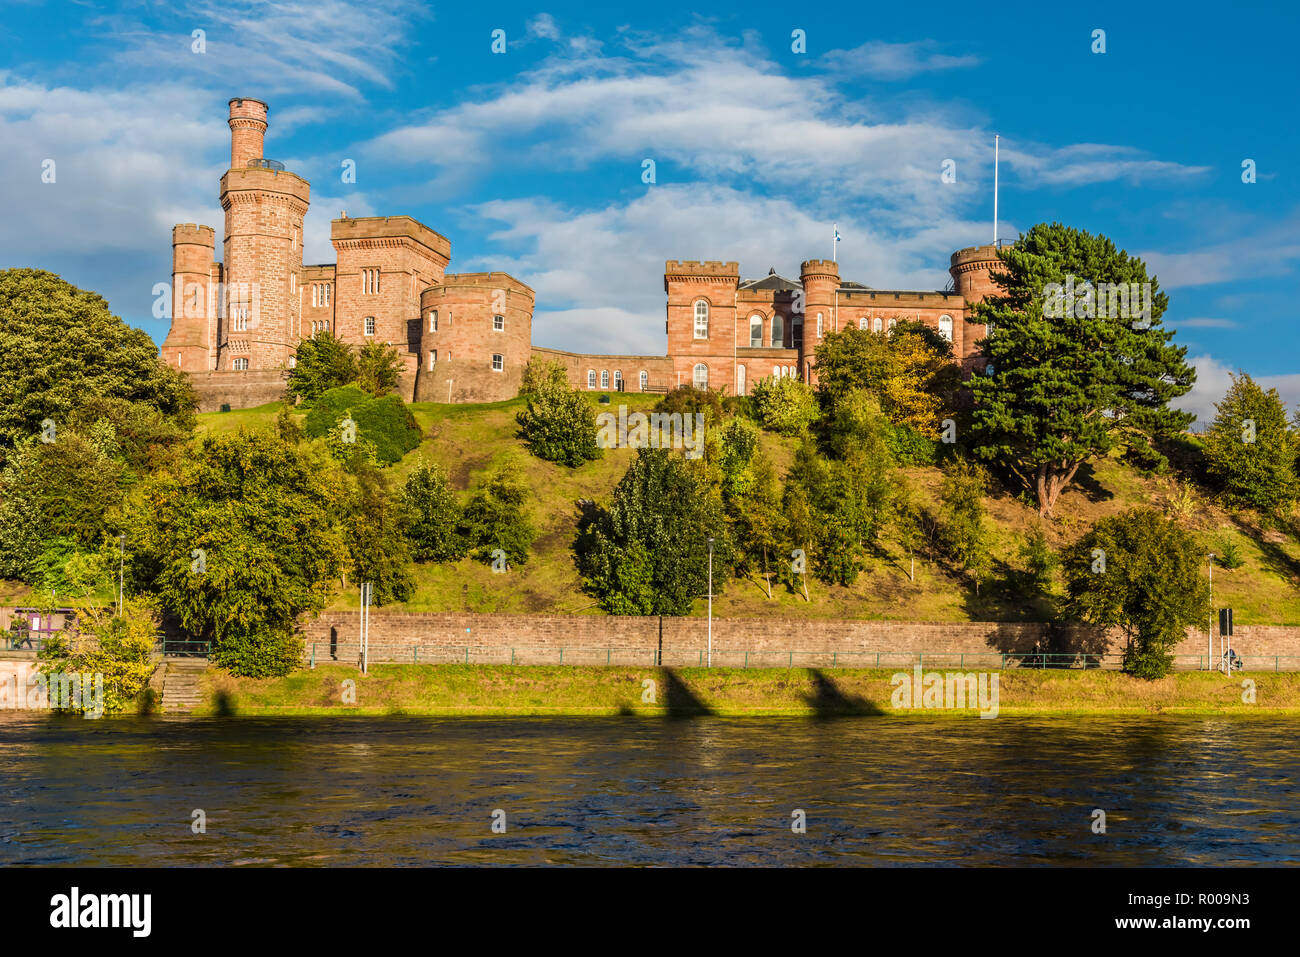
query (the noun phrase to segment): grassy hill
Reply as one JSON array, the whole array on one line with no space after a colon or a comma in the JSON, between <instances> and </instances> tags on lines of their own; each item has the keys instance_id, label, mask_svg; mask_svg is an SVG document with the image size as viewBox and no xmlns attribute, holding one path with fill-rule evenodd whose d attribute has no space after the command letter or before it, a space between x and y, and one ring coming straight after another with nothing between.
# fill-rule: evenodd
<instances>
[{"instance_id":1,"label":"grassy hill","mask_svg":"<svg viewBox=\"0 0 1300 957\"><path fill-rule=\"evenodd\" d=\"M636 452L627 449L607 450L602 458L573 470L530 457L516 436L515 415L525 404L520 399L476 405L415 404L410 407L424 435L419 447L389 471L400 482L421 455L440 464L460 492L475 487L492 466L511 456L520 464L534 495L530 506L540 534L528 564L495 576L487 565L468 559L444 566L414 566L418 590L413 600L393 609L516 613L601 614L592 597L582 591L572 549L582 500L606 500ZM769 601L761 581L736 579L717 583L713 614L726 617L853 618L946 621L973 620L1043 620L1052 617L1052 596L1027 594L1014 584L1023 534L1039 522L1036 510L1012 495L999 490L986 499L994 527L994 575L978 593L943 563L917 557L914 583L909 577L909 561L900 548L873 560L852 588L809 582L810 601L775 584ZM1236 542L1246 563L1236 570L1214 567L1215 606L1233 606L1238 624L1300 624L1300 529L1263 530L1251 518L1219 509L1201 490L1190 490L1174 477L1147 477L1109 458L1084 467L1057 507L1058 520L1043 525L1049 543L1058 548L1076 539L1094 520L1138 504L1170 505L1214 552L1225 539ZM198 416L201 430L226 430L241 426L271 426L279 405ZM936 505L941 477L937 468L905 469L924 504ZM782 474L793 456L797 440L762 434L763 446ZM659 397L616 393L608 410L623 402L632 410L650 410ZM348 583L331 607L356 608L359 592ZM705 614L701 598L694 613Z\"/></svg>"}]
</instances>

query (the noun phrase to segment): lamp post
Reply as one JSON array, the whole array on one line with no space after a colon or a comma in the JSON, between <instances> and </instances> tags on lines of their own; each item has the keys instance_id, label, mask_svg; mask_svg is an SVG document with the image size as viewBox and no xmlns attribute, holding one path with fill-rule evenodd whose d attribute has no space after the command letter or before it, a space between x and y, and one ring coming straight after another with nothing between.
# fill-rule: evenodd
<instances>
[{"instance_id":1,"label":"lamp post","mask_svg":"<svg viewBox=\"0 0 1300 957\"><path fill-rule=\"evenodd\" d=\"M708 541L709 552L708 567L708 667L711 667L712 649L712 571L714 538L709 536Z\"/></svg>"},{"instance_id":2,"label":"lamp post","mask_svg":"<svg viewBox=\"0 0 1300 957\"><path fill-rule=\"evenodd\" d=\"M119 603L118 612L119 618L122 617L124 604L124 550L125 532L119 533Z\"/></svg>"}]
</instances>

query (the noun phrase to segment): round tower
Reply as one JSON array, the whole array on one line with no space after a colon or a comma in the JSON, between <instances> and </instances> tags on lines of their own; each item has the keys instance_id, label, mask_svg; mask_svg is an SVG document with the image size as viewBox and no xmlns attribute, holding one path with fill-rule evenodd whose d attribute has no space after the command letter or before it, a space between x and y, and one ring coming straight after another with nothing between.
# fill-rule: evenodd
<instances>
[{"instance_id":1,"label":"round tower","mask_svg":"<svg viewBox=\"0 0 1300 957\"><path fill-rule=\"evenodd\" d=\"M840 281L838 265L834 260L808 260L801 264L800 276L804 297L802 345L800 359L800 375L811 384L815 383L816 350L824 336L835 329L837 297Z\"/></svg>"},{"instance_id":2,"label":"round tower","mask_svg":"<svg viewBox=\"0 0 1300 957\"><path fill-rule=\"evenodd\" d=\"M503 272L446 275L440 284L424 289L420 298L421 313L420 364L416 375L415 402L494 402L512 398L518 394L523 371L531 355L531 325L535 295L529 286Z\"/></svg>"},{"instance_id":3,"label":"round tower","mask_svg":"<svg viewBox=\"0 0 1300 957\"><path fill-rule=\"evenodd\" d=\"M263 158L264 136L268 126L268 105L262 101L249 98L232 98L229 102L229 126L231 130L231 169L247 168L249 161Z\"/></svg>"},{"instance_id":4,"label":"round tower","mask_svg":"<svg viewBox=\"0 0 1300 957\"><path fill-rule=\"evenodd\" d=\"M213 348L215 341L216 306L213 285L215 233L212 227L190 223L175 226L173 230L173 274L171 327L161 350L162 359L168 364L186 371L197 372L213 369Z\"/></svg>"},{"instance_id":5,"label":"round tower","mask_svg":"<svg viewBox=\"0 0 1300 957\"><path fill-rule=\"evenodd\" d=\"M991 272L1001 266L997 247L991 244L965 248L952 254L950 262L950 273L953 277L955 291L964 296L970 306L999 290L992 280Z\"/></svg>"}]
</instances>

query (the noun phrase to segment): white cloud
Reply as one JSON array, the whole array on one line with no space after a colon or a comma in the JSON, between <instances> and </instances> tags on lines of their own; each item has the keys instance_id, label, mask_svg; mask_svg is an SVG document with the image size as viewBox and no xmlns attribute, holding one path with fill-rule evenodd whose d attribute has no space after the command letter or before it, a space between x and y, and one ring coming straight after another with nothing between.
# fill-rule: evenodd
<instances>
[{"instance_id":1,"label":"white cloud","mask_svg":"<svg viewBox=\"0 0 1300 957\"><path fill-rule=\"evenodd\" d=\"M1266 225L1252 224L1255 228L1231 239L1184 252L1147 251L1140 254L1165 289L1222 283L1243 279L1255 279L1293 276L1300 263L1300 208L1290 212L1282 222Z\"/></svg>"},{"instance_id":2,"label":"white cloud","mask_svg":"<svg viewBox=\"0 0 1300 957\"><path fill-rule=\"evenodd\" d=\"M936 52L937 44L931 41L892 43L881 41L870 41L852 49L829 51L823 58L829 67L839 73L897 80L907 79L923 73L974 67L982 61L974 54L951 55Z\"/></svg>"},{"instance_id":3,"label":"white cloud","mask_svg":"<svg viewBox=\"0 0 1300 957\"><path fill-rule=\"evenodd\" d=\"M1197 382L1189 393L1170 404L1178 408L1195 413L1199 418L1192 427L1194 431L1203 431L1211 424L1216 414L1215 404L1222 400L1231 385L1231 373L1239 371L1207 354L1194 357L1190 361L1197 371ZM1300 373L1252 377L1264 389L1276 389L1289 409L1300 409Z\"/></svg>"},{"instance_id":4,"label":"white cloud","mask_svg":"<svg viewBox=\"0 0 1300 957\"><path fill-rule=\"evenodd\" d=\"M1165 323L1175 327L1198 328L1237 328L1239 324L1234 320L1222 318L1198 317Z\"/></svg>"}]
</instances>

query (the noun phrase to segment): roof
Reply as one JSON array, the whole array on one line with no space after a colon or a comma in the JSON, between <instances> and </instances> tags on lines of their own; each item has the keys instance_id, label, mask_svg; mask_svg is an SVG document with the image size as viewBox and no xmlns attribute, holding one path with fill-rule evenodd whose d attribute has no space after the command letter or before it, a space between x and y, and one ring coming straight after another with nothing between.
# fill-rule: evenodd
<instances>
[{"instance_id":1,"label":"roof","mask_svg":"<svg viewBox=\"0 0 1300 957\"><path fill-rule=\"evenodd\" d=\"M767 276L761 279L742 280L737 288L745 290L756 290L791 291L803 288L800 280L792 280L781 276L776 273L774 268L770 268Z\"/></svg>"}]
</instances>

